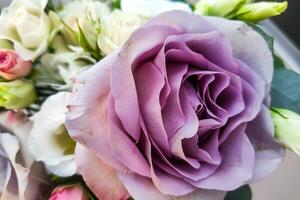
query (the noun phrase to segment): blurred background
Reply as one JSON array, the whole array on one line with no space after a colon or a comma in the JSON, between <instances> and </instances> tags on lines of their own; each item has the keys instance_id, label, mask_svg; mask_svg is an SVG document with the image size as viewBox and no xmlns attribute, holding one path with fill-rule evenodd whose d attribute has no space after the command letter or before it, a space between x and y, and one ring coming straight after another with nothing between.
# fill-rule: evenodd
<instances>
[{"instance_id":1,"label":"blurred background","mask_svg":"<svg viewBox=\"0 0 300 200\"><path fill-rule=\"evenodd\" d=\"M297 46L299 49L300 45L300 1L298 0L288 0L289 5L287 11L281 15L272 19L293 41Z\"/></svg>"}]
</instances>

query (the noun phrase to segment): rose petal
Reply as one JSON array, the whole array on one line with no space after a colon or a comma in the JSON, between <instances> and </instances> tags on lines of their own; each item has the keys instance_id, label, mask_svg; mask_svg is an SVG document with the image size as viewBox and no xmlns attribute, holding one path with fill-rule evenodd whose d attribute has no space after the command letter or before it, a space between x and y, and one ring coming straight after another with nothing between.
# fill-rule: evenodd
<instances>
[{"instance_id":1,"label":"rose petal","mask_svg":"<svg viewBox=\"0 0 300 200\"><path fill-rule=\"evenodd\" d=\"M75 157L78 167L78 171L83 177L86 183L99 199L112 200L126 200L129 196L126 190L120 181L114 169L102 161L94 154L88 150L84 147L78 144L76 148L76 152Z\"/></svg>"},{"instance_id":2,"label":"rose petal","mask_svg":"<svg viewBox=\"0 0 300 200\"><path fill-rule=\"evenodd\" d=\"M194 183L192 181L191 183L196 185L201 188L224 190L224 191L233 190L239 187L252 177L254 165L254 159L255 153L253 148L248 138L244 133L245 125L241 125L231 133L230 138L227 138L226 142L220 147L222 152L223 158L222 162L216 172L207 178Z\"/></svg>"},{"instance_id":3,"label":"rose petal","mask_svg":"<svg viewBox=\"0 0 300 200\"><path fill-rule=\"evenodd\" d=\"M267 106L263 106L259 114L253 121L249 123L247 127L246 132L255 150L255 165L253 177L248 182L252 183L257 181L273 172L276 168L283 160L285 152L283 147L275 140L274 135L274 127L270 113L266 107ZM259 131L256 127L260 127Z\"/></svg>"},{"instance_id":4,"label":"rose petal","mask_svg":"<svg viewBox=\"0 0 300 200\"><path fill-rule=\"evenodd\" d=\"M205 17L205 19L217 29L224 34L227 39L229 39L233 52L233 57L237 58L247 64L251 68L256 71L259 76L269 84L271 83L273 72L273 58L270 50L266 42L259 33L255 31L243 22L234 20L229 20L221 18L215 17Z\"/></svg>"},{"instance_id":5,"label":"rose petal","mask_svg":"<svg viewBox=\"0 0 300 200\"><path fill-rule=\"evenodd\" d=\"M128 190L130 194L133 198L138 200L141 199L145 199L147 196L147 200L201 200L222 200L224 197L226 193L224 192L213 190L197 190L194 192L187 195L181 196L174 196L164 195L158 191L151 181L151 180L132 174L119 174L119 176L127 190Z\"/></svg>"},{"instance_id":6,"label":"rose petal","mask_svg":"<svg viewBox=\"0 0 300 200\"><path fill-rule=\"evenodd\" d=\"M111 76L114 81L111 84L111 91L113 96L115 100L115 106L116 112L120 119L123 125L125 130L136 140L138 140L140 133L140 112L138 106L138 100L135 82L133 75L133 72L135 67L134 62L138 62L137 57L138 59L150 57L157 54L162 43L167 36L171 34L175 34L178 32L176 30L168 27L160 26L155 26L157 27L142 28L138 31L133 33L129 40L125 44L113 64L112 72ZM126 83L125 85L122 83Z\"/></svg>"},{"instance_id":7,"label":"rose petal","mask_svg":"<svg viewBox=\"0 0 300 200\"><path fill-rule=\"evenodd\" d=\"M176 29L176 30L182 34L186 33L191 34L196 33L198 34L211 32L217 30L212 26L214 25L209 24L204 18L198 15L185 12L176 10L178 11L172 11L164 13L155 17L144 26L145 27L165 26L168 27ZM187 18L188 20L189 23L187 23Z\"/></svg>"},{"instance_id":8,"label":"rose petal","mask_svg":"<svg viewBox=\"0 0 300 200\"><path fill-rule=\"evenodd\" d=\"M25 194L28 183L28 179L29 169L24 168L24 167L16 162L16 157L18 152L20 148L19 143L17 138L9 134L3 133L1 134L0 135L0 147L2 147L4 152L5 152L8 157L16 175L17 183L17 185L11 185L7 182L8 183L4 185L4 190L1 198L5 198L6 195L9 195L10 191L10 186L12 190L18 189L17 195L18 194L20 200L25 200ZM9 179L11 179L13 175L11 173Z\"/></svg>"},{"instance_id":9,"label":"rose petal","mask_svg":"<svg viewBox=\"0 0 300 200\"><path fill-rule=\"evenodd\" d=\"M15 135L18 139L21 145L22 157L25 163L24 163L26 167L30 167L34 160L34 159L28 148L28 143L27 145L28 140L28 136L30 131L32 127L32 121L31 123L27 117L26 117L24 113L17 113L9 111L10 112L4 112L0 113L0 129L3 129L2 132L9 132Z\"/></svg>"},{"instance_id":10,"label":"rose petal","mask_svg":"<svg viewBox=\"0 0 300 200\"><path fill-rule=\"evenodd\" d=\"M78 142L89 147L89 149L97 153L104 161L117 169L125 170L125 167L115 158L111 151L110 140L110 131L107 118L108 95L110 91L110 68L112 64L111 61L115 59L116 54L111 54L93 67L80 74L80 76L76 78L72 96L69 106L68 105L69 111L66 118L66 126L71 136ZM94 83L102 83L95 87Z\"/></svg>"}]
</instances>

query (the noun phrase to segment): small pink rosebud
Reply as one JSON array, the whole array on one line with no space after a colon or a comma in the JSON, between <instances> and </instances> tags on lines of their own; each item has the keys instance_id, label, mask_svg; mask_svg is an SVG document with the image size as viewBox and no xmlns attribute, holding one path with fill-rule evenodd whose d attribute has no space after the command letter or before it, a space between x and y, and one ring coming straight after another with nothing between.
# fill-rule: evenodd
<instances>
[{"instance_id":1,"label":"small pink rosebud","mask_svg":"<svg viewBox=\"0 0 300 200\"><path fill-rule=\"evenodd\" d=\"M53 190L53 191L49 199L50 200L87 200L89 199L86 192L83 188L83 187L78 184L74 185L64 186L60 186Z\"/></svg>"},{"instance_id":2,"label":"small pink rosebud","mask_svg":"<svg viewBox=\"0 0 300 200\"><path fill-rule=\"evenodd\" d=\"M3 49L1 50L0 51L0 76L7 80L13 80L26 76L30 73L31 69L31 63L30 61L26 61L21 58L12 50Z\"/></svg>"}]
</instances>

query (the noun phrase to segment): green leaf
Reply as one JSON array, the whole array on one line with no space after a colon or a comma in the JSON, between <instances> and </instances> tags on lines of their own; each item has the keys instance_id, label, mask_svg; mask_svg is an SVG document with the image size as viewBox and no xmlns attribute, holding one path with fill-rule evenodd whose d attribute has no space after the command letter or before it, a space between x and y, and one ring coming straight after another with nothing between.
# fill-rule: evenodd
<instances>
[{"instance_id":1,"label":"green leaf","mask_svg":"<svg viewBox=\"0 0 300 200\"><path fill-rule=\"evenodd\" d=\"M284 63L283 62L280 57L274 54L273 56L274 62L274 68L286 68Z\"/></svg>"},{"instance_id":2,"label":"green leaf","mask_svg":"<svg viewBox=\"0 0 300 200\"><path fill-rule=\"evenodd\" d=\"M54 11L55 9L55 7L52 1L53 0L48 0L48 2L46 6L45 10L47 13L51 11Z\"/></svg>"},{"instance_id":3,"label":"green leaf","mask_svg":"<svg viewBox=\"0 0 300 200\"><path fill-rule=\"evenodd\" d=\"M251 189L249 185L244 185L246 186L243 186L233 191L227 193L224 199L225 200L251 200L252 198L252 194Z\"/></svg>"},{"instance_id":4,"label":"green leaf","mask_svg":"<svg viewBox=\"0 0 300 200\"><path fill-rule=\"evenodd\" d=\"M112 3L112 7L115 9L121 9L121 1L119 0L114 0Z\"/></svg>"},{"instance_id":5,"label":"green leaf","mask_svg":"<svg viewBox=\"0 0 300 200\"><path fill-rule=\"evenodd\" d=\"M272 100L271 103L272 107L285 108L300 113L300 75L293 71L280 67L275 67L273 81L272 80L271 93Z\"/></svg>"}]
</instances>

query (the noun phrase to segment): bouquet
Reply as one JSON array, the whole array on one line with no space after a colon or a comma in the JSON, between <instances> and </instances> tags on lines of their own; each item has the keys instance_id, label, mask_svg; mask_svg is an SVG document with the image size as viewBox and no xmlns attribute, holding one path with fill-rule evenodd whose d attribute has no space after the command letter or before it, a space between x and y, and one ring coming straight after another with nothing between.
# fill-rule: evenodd
<instances>
[{"instance_id":1,"label":"bouquet","mask_svg":"<svg viewBox=\"0 0 300 200\"><path fill-rule=\"evenodd\" d=\"M147 200L193 200L252 199L249 185L266 177L283 161L286 148L300 154L300 90L300 75L290 69L299 66L286 66L273 47L273 39L258 22L280 14L287 9L287 2L255 2L251 0L202 0L198 1L140 0L76 0L72 1L30 0L14 0L1 9L0 22L0 130L0 200L33 200L38 199L61 200L119 200L124 199Z\"/></svg>"}]
</instances>

